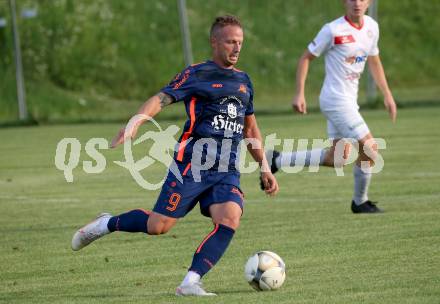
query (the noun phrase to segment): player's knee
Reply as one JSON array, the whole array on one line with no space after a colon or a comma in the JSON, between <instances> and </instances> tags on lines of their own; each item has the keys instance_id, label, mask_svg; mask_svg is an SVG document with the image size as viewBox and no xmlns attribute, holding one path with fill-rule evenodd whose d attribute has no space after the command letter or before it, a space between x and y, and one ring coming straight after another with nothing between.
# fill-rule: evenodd
<instances>
[{"instance_id":1,"label":"player's knee","mask_svg":"<svg viewBox=\"0 0 440 304\"><path fill-rule=\"evenodd\" d=\"M234 230L237 230L239 227L240 223L239 219L230 219L223 223L222 224Z\"/></svg>"},{"instance_id":2,"label":"player's knee","mask_svg":"<svg viewBox=\"0 0 440 304\"><path fill-rule=\"evenodd\" d=\"M350 144L342 140L339 140L334 142L332 147L328 150L327 151L324 158L324 164L325 166L336 167L342 167L346 165L350 156L351 148Z\"/></svg>"},{"instance_id":3,"label":"player's knee","mask_svg":"<svg viewBox=\"0 0 440 304\"><path fill-rule=\"evenodd\" d=\"M150 216L150 217L147 223L147 228L148 234L153 235L158 235L167 233L174 225L176 221L175 219L164 219L161 217Z\"/></svg>"},{"instance_id":4,"label":"player's knee","mask_svg":"<svg viewBox=\"0 0 440 304\"><path fill-rule=\"evenodd\" d=\"M240 217L225 217L214 221L215 224L220 224L228 227L232 229L237 230L240 224Z\"/></svg>"},{"instance_id":5,"label":"player's knee","mask_svg":"<svg viewBox=\"0 0 440 304\"><path fill-rule=\"evenodd\" d=\"M153 235L159 235L167 233L171 228L163 225L154 225L150 227L148 227L148 234Z\"/></svg>"},{"instance_id":6,"label":"player's knee","mask_svg":"<svg viewBox=\"0 0 440 304\"><path fill-rule=\"evenodd\" d=\"M359 156L360 160L363 161L368 161L372 163L373 164L377 158L378 153L375 151L371 151L371 152L367 154L365 153L361 153Z\"/></svg>"},{"instance_id":7,"label":"player's knee","mask_svg":"<svg viewBox=\"0 0 440 304\"><path fill-rule=\"evenodd\" d=\"M361 160L366 161L374 162L377 158L378 154L378 146L376 142L373 141L368 144L363 145L360 153L359 156Z\"/></svg>"},{"instance_id":8,"label":"player's knee","mask_svg":"<svg viewBox=\"0 0 440 304\"><path fill-rule=\"evenodd\" d=\"M162 227L157 227L157 225L149 227L148 228L148 234L153 235L159 235L163 233L163 231Z\"/></svg>"},{"instance_id":9,"label":"player's knee","mask_svg":"<svg viewBox=\"0 0 440 304\"><path fill-rule=\"evenodd\" d=\"M151 235L159 235L161 234L159 230L155 229L150 229L149 231L148 229L148 234Z\"/></svg>"},{"instance_id":10,"label":"player's knee","mask_svg":"<svg viewBox=\"0 0 440 304\"><path fill-rule=\"evenodd\" d=\"M336 167L338 168L346 165L349 156L349 152L345 152L345 149L343 152L339 153L335 151L329 152L326 156L324 160L324 164L325 166Z\"/></svg>"}]
</instances>

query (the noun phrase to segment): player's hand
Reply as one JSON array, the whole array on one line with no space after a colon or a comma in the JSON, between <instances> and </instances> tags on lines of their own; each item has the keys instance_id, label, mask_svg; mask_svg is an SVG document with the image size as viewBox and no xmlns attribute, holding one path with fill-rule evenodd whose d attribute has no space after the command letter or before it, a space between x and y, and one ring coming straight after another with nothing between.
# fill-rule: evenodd
<instances>
[{"instance_id":1,"label":"player's hand","mask_svg":"<svg viewBox=\"0 0 440 304\"><path fill-rule=\"evenodd\" d=\"M261 179L263 183L265 190L264 188L265 193L272 196L276 195L279 190L279 187L277 181L275 177L272 173L268 172L261 172Z\"/></svg>"},{"instance_id":2,"label":"player's hand","mask_svg":"<svg viewBox=\"0 0 440 304\"><path fill-rule=\"evenodd\" d=\"M304 95L296 95L293 100L292 103L293 110L301 114L307 114L307 108L306 101Z\"/></svg>"},{"instance_id":3,"label":"player's hand","mask_svg":"<svg viewBox=\"0 0 440 304\"><path fill-rule=\"evenodd\" d=\"M127 138L131 138L131 139L135 138L137 131L140 125L139 123L135 124L127 124L127 126L121 129L120 130L118 134L113 139L110 147L113 148L123 143L124 143Z\"/></svg>"},{"instance_id":4,"label":"player's hand","mask_svg":"<svg viewBox=\"0 0 440 304\"><path fill-rule=\"evenodd\" d=\"M385 108L386 108L393 123L396 121L397 115L397 107L393 97L390 93L388 96L385 96L384 101Z\"/></svg>"}]
</instances>

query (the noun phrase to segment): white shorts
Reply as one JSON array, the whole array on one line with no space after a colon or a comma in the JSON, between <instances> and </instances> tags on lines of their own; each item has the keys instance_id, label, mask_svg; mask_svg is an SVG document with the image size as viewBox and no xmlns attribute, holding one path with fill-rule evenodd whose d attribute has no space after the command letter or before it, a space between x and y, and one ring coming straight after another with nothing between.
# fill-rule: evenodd
<instances>
[{"instance_id":1,"label":"white shorts","mask_svg":"<svg viewBox=\"0 0 440 304\"><path fill-rule=\"evenodd\" d=\"M370 131L368 127L363 118L357 109L353 108L347 108L349 109L333 110L321 110L327 119L327 127L328 137L332 139L349 138L359 140L365 137Z\"/></svg>"}]
</instances>

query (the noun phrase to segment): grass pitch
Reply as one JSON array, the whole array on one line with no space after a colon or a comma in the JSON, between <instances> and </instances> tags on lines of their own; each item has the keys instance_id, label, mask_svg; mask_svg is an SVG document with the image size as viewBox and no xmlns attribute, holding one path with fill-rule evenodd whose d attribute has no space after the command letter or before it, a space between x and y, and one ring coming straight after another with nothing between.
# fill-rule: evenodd
<instances>
[{"instance_id":1,"label":"grass pitch","mask_svg":"<svg viewBox=\"0 0 440 304\"><path fill-rule=\"evenodd\" d=\"M115 214L137 207L152 208L159 191L146 191L137 186L127 171L112 162L123 159L122 149L102 151L107 160L107 168L101 174L85 174L81 164L73 171L74 183L66 183L62 172L56 169L54 163L56 145L63 137L77 137L82 145L81 160L91 160L84 151L85 142L92 137L112 138L121 125L99 124L0 129L0 242L0 303L299 303L438 303L440 299L440 220L439 125L440 107L400 110L397 124L391 124L383 111L366 111L364 115L374 135L387 139L387 149L381 151L385 161L385 170L373 177L370 198L378 200L387 213L379 215L352 215L349 209L353 185L350 167L346 168L344 177L337 177L333 169L321 169L319 173L277 174L281 189L277 198L268 198L259 191L256 174L243 174L242 187L246 195L245 211L241 225L224 257L203 281L207 290L218 293L218 297L211 299L177 298L173 294L190 264L193 252L203 238L212 228L209 219L202 217L196 208L169 233L159 237L119 233L108 236L79 252L72 252L70 248L71 236L78 227L92 219L101 211L109 211ZM251 254L262 249L272 250L283 258L287 266L287 280L278 292L257 293L243 280L243 265ZM302 117L290 115L257 117L264 134L275 132L281 138L325 138L325 119L318 113ZM144 176L152 180L160 180L166 169L160 165L144 170Z\"/></svg>"}]
</instances>

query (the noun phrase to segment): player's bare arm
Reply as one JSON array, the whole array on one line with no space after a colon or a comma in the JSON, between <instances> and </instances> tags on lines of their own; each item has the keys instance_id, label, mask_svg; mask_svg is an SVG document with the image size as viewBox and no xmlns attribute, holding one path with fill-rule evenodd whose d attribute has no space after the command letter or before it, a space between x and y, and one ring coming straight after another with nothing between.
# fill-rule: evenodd
<instances>
[{"instance_id":1,"label":"player's bare arm","mask_svg":"<svg viewBox=\"0 0 440 304\"><path fill-rule=\"evenodd\" d=\"M384 97L384 103L386 108L389 113L391 119L394 123L396 121L397 113L397 108L391 91L388 85L383 67L379 55L375 56L368 56L368 63L369 69L377 85L381 91Z\"/></svg>"},{"instance_id":2,"label":"player's bare arm","mask_svg":"<svg viewBox=\"0 0 440 304\"><path fill-rule=\"evenodd\" d=\"M136 115L139 117L134 124L128 125L120 130L117 136L113 140L111 144L111 148L113 148L124 142L126 138L130 137L131 138L135 137L138 129L142 124L152 118L156 115L166 106L173 102L173 98L167 94L160 92L153 96L146 101L140 108Z\"/></svg>"},{"instance_id":3,"label":"player's bare arm","mask_svg":"<svg viewBox=\"0 0 440 304\"><path fill-rule=\"evenodd\" d=\"M173 98L167 94L161 92L156 95L157 96L158 96L160 100L160 105L162 110L165 106L172 104L170 103L173 103Z\"/></svg>"},{"instance_id":4,"label":"player's bare arm","mask_svg":"<svg viewBox=\"0 0 440 304\"><path fill-rule=\"evenodd\" d=\"M244 127L244 138L254 142L254 144L250 143L247 146L247 148L254 160L258 162L260 166L261 170L261 176L263 183L265 187L265 192L270 195L274 195L278 192L279 188L278 184L275 177L271 172L270 167L267 161L262 143L262 139L260 131L257 124L256 119L254 114L245 116Z\"/></svg>"},{"instance_id":5,"label":"player's bare arm","mask_svg":"<svg viewBox=\"0 0 440 304\"><path fill-rule=\"evenodd\" d=\"M297 71L296 76L296 93L292 102L292 106L295 111L302 114L307 114L307 107L305 97L305 84L308 73L309 65L312 60L316 57L307 50L306 50L301 57L298 63Z\"/></svg>"}]
</instances>

